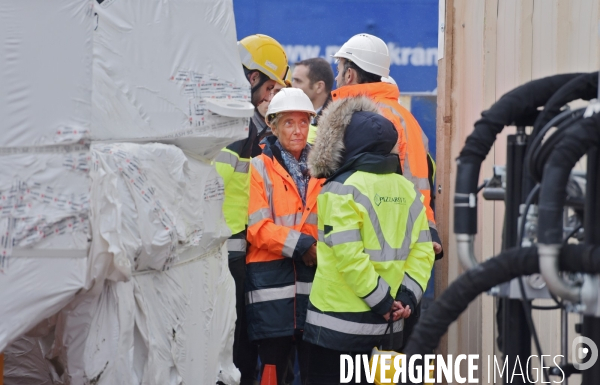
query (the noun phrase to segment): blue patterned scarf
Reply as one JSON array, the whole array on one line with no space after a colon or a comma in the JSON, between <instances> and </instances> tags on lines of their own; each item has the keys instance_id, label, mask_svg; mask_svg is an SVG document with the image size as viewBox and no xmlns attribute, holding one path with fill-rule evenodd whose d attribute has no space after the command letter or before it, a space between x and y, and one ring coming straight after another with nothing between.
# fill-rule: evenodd
<instances>
[{"instance_id":1,"label":"blue patterned scarf","mask_svg":"<svg viewBox=\"0 0 600 385\"><path fill-rule=\"evenodd\" d=\"M291 153L290 153L283 148L278 139L275 144L280 150L286 167L295 183L298 191L299 192L304 206L306 205L306 197L307 189L310 178L307 163L307 156L311 146L308 143L303 150L298 161Z\"/></svg>"}]
</instances>

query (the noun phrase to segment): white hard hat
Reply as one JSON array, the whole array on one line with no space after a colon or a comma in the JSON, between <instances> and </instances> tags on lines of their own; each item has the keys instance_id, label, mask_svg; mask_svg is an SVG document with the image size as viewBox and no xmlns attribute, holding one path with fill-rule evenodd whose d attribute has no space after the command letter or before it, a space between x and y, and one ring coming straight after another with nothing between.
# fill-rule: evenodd
<instances>
[{"instance_id":1,"label":"white hard hat","mask_svg":"<svg viewBox=\"0 0 600 385\"><path fill-rule=\"evenodd\" d=\"M338 58L345 58L355 63L358 67L367 72L375 74L384 77L389 76L390 60L389 51L385 42L376 36L362 33L354 36L347 41L333 57Z\"/></svg>"},{"instance_id":2,"label":"white hard hat","mask_svg":"<svg viewBox=\"0 0 600 385\"><path fill-rule=\"evenodd\" d=\"M267 112L267 121L269 124L274 115L281 112L296 111L305 112L314 117L316 114L312 103L307 95L301 89L295 88L282 88L271 100Z\"/></svg>"},{"instance_id":3,"label":"white hard hat","mask_svg":"<svg viewBox=\"0 0 600 385\"><path fill-rule=\"evenodd\" d=\"M397 86L397 84L394 79L390 76L386 76L388 77L383 77L381 78L381 82L392 84Z\"/></svg>"}]
</instances>

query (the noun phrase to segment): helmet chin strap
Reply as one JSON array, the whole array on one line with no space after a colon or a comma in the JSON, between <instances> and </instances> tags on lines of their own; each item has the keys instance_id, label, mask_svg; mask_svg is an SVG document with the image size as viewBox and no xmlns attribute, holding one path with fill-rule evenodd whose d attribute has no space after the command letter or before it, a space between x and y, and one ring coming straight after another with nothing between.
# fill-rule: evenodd
<instances>
[{"instance_id":1,"label":"helmet chin strap","mask_svg":"<svg viewBox=\"0 0 600 385\"><path fill-rule=\"evenodd\" d=\"M269 77L265 75L261 72L257 70L249 70L245 67L243 67L247 80L250 81L251 74L255 72L257 72L259 75L260 80L259 81L256 85L251 88L251 98L255 93L255 92L259 90L262 85L264 85L264 83L270 79Z\"/></svg>"},{"instance_id":2,"label":"helmet chin strap","mask_svg":"<svg viewBox=\"0 0 600 385\"><path fill-rule=\"evenodd\" d=\"M258 91L267 80L269 80L269 78L267 77L263 78L262 76L261 79L255 86L251 88L251 94L254 95L254 93Z\"/></svg>"}]
</instances>

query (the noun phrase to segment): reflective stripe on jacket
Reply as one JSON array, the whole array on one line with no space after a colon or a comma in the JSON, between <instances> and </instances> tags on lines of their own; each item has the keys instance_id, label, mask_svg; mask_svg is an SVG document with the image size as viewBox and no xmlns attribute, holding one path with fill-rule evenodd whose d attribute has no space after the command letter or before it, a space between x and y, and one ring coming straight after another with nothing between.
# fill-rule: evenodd
<instances>
[{"instance_id":1,"label":"reflective stripe on jacket","mask_svg":"<svg viewBox=\"0 0 600 385\"><path fill-rule=\"evenodd\" d=\"M350 351L367 351L380 344L387 325L382 315L389 311L394 299L400 300L414 311L423 294L429 279L434 260L430 233L422 196L403 176L393 173L394 166L389 161L376 169L383 173L360 172L360 166L354 165L355 170L339 175L325 184L318 198L318 265L311 293L304 336L304 340L330 349ZM394 323L393 331L400 337L403 326L403 319ZM374 164L372 157L364 163ZM392 163L397 162L398 157L394 157Z\"/></svg>"},{"instance_id":2,"label":"reflective stripe on jacket","mask_svg":"<svg viewBox=\"0 0 600 385\"><path fill-rule=\"evenodd\" d=\"M243 257L246 252L246 234L247 216L239 214L247 212L249 199L250 177L249 171L251 150L256 136L255 131L250 130L248 139L237 141L225 148L221 150L214 162L215 167L224 182L224 192L223 213L227 224L232 234L227 243L229 254L229 258L234 258Z\"/></svg>"},{"instance_id":3,"label":"reflective stripe on jacket","mask_svg":"<svg viewBox=\"0 0 600 385\"><path fill-rule=\"evenodd\" d=\"M311 178L309 182L304 206L295 184L285 167L278 148L274 144L276 137L267 137L263 154L252 159L250 170L251 178L248 231L247 236L249 247L247 255L246 304L248 317L249 339L253 340L293 335L295 330L303 330L309 293L316 268L306 266L301 258L316 241L317 235L317 211L316 200L324 180Z\"/></svg>"},{"instance_id":4,"label":"reflective stripe on jacket","mask_svg":"<svg viewBox=\"0 0 600 385\"><path fill-rule=\"evenodd\" d=\"M250 119L248 137L233 143L221 150L214 162L215 167L224 182L224 192L223 213L227 224L232 234L231 238L226 242L230 258L239 258L246 256L246 236L247 216L239 213L247 213L249 201L250 179L249 167L252 154L256 152L258 137L257 127L255 123L257 112L255 112L255 117Z\"/></svg>"},{"instance_id":5,"label":"reflective stripe on jacket","mask_svg":"<svg viewBox=\"0 0 600 385\"><path fill-rule=\"evenodd\" d=\"M369 97L377 103L385 117L392 121L398 132L399 153L403 174L407 179L413 183L423 196L429 225L434 241L441 243L437 231L431 199L432 186L430 164L428 157L428 140L417 121L412 114L398 103L399 91L396 85L382 82L344 86L332 92L333 100L364 95Z\"/></svg>"}]
</instances>

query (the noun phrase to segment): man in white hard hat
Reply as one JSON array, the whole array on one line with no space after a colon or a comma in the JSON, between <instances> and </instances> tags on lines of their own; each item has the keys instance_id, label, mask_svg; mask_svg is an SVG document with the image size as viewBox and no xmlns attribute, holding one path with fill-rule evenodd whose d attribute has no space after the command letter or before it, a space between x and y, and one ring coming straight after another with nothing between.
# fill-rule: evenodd
<instances>
[{"instance_id":1,"label":"man in white hard hat","mask_svg":"<svg viewBox=\"0 0 600 385\"><path fill-rule=\"evenodd\" d=\"M399 91L396 85L381 81L389 76L390 60L388 48L384 41L375 36L367 34L358 34L349 39L334 56L337 60L337 67L338 73L336 77L337 89L332 92L333 100L362 95L366 95L375 101L382 110L383 114L394 123L399 135L400 156L403 174L423 194L435 248L436 254L442 253L442 249L437 232L432 208L430 207L432 182L430 178L432 172L428 159L428 141L420 126L412 114L398 103Z\"/></svg>"},{"instance_id":2,"label":"man in white hard hat","mask_svg":"<svg viewBox=\"0 0 600 385\"><path fill-rule=\"evenodd\" d=\"M337 60L337 71L336 82L338 88L332 92L332 99L336 100L363 95L367 96L376 102L384 116L392 122L398 132L398 143L401 167L404 176L414 184L416 190L422 194L430 229L433 248L438 260L443 256L443 250L435 222L433 207L435 166L428 150L428 140L417 121L412 114L398 103L399 95L398 86L381 80L389 77L391 59L386 43L378 37L364 33L353 36L345 43L334 56ZM404 335L409 335L412 327L419 316L420 301L417 307L405 324L406 330ZM422 287L423 293L427 287Z\"/></svg>"}]
</instances>

